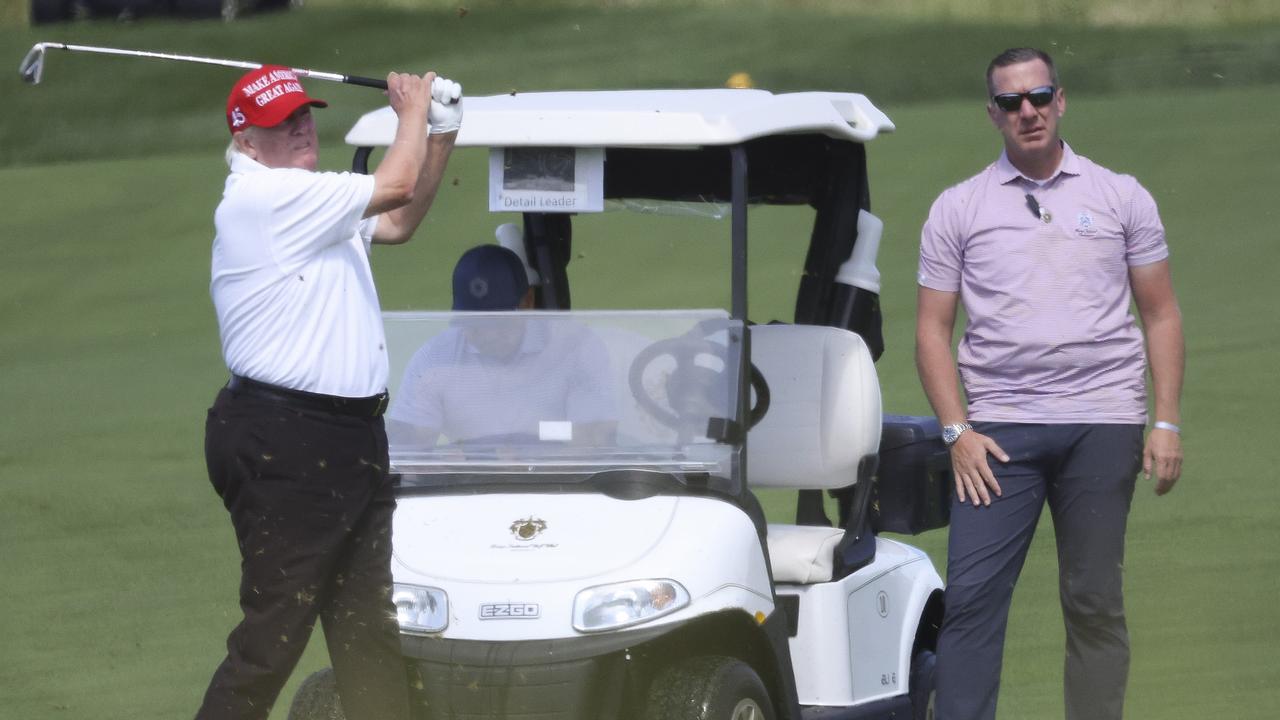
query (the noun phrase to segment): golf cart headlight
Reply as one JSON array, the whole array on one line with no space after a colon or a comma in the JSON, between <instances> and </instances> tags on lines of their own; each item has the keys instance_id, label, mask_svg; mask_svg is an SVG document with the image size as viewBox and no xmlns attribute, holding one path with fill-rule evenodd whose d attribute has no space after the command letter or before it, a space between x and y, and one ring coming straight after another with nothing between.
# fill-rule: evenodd
<instances>
[{"instance_id":1,"label":"golf cart headlight","mask_svg":"<svg viewBox=\"0 0 1280 720\"><path fill-rule=\"evenodd\" d=\"M575 597L573 627L582 633L614 629L648 621L675 611L687 605L691 599L685 588L673 580L654 579L631 581L587 588Z\"/></svg>"},{"instance_id":2,"label":"golf cart headlight","mask_svg":"<svg viewBox=\"0 0 1280 720\"><path fill-rule=\"evenodd\" d=\"M425 634L443 631L448 623L448 601L445 591L435 588L396 583L393 590L392 601L396 608L397 619L401 632L407 634Z\"/></svg>"}]
</instances>

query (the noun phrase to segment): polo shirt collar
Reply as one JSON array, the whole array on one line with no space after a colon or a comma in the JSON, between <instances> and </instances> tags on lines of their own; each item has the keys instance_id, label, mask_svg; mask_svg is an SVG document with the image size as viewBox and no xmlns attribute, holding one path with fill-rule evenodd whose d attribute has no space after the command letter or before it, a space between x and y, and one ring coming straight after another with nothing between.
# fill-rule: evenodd
<instances>
[{"instance_id":1,"label":"polo shirt collar","mask_svg":"<svg viewBox=\"0 0 1280 720\"><path fill-rule=\"evenodd\" d=\"M1060 174L1071 175L1080 175L1079 159L1066 141L1062 141L1063 154L1059 168L1047 181L1034 181L1024 176L1009 160L1006 149L1002 151L995 165L997 180L1002 184L1007 184L1021 178L1032 183L1046 183L1053 180Z\"/></svg>"},{"instance_id":2,"label":"polo shirt collar","mask_svg":"<svg viewBox=\"0 0 1280 720\"><path fill-rule=\"evenodd\" d=\"M234 153L231 160L230 171L233 173L245 173L261 171L269 168L246 155L242 153Z\"/></svg>"}]
</instances>

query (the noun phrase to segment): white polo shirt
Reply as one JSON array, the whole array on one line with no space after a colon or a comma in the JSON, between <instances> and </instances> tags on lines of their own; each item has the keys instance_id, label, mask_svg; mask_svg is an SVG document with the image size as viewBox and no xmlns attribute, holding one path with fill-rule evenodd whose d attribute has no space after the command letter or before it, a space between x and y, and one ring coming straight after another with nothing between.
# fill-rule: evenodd
<instances>
[{"instance_id":1,"label":"white polo shirt","mask_svg":"<svg viewBox=\"0 0 1280 720\"><path fill-rule=\"evenodd\" d=\"M385 390L388 364L381 313L368 257L376 219L361 220L375 188L373 176L349 173L315 172L298 169L271 169L243 155L235 155L215 217L216 236L213 243L211 293L219 323L224 361L232 373L286 388L347 397L367 397Z\"/></svg>"},{"instance_id":2,"label":"white polo shirt","mask_svg":"<svg viewBox=\"0 0 1280 720\"><path fill-rule=\"evenodd\" d=\"M441 433L454 442L513 435L537 438L541 421L597 422L617 420L608 348L595 334L571 321L539 317L524 318L514 313L508 318L483 320L480 327L506 335L520 333L520 344L508 358L496 358L481 352L469 339L465 326L452 326L417 350L407 365L402 381L386 417Z\"/></svg>"}]
</instances>

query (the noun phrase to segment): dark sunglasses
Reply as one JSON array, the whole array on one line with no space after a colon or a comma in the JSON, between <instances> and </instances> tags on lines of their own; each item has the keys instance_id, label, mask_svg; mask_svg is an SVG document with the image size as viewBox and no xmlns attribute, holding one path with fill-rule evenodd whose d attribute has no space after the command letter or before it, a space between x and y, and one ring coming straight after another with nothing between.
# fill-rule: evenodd
<instances>
[{"instance_id":1,"label":"dark sunglasses","mask_svg":"<svg viewBox=\"0 0 1280 720\"><path fill-rule=\"evenodd\" d=\"M992 96L993 103L1002 110L1009 112L1018 111L1021 107L1024 98L1030 102L1032 106L1037 108L1044 107L1052 101L1057 89L1051 85L1036 88L1024 93L1003 93Z\"/></svg>"}]
</instances>

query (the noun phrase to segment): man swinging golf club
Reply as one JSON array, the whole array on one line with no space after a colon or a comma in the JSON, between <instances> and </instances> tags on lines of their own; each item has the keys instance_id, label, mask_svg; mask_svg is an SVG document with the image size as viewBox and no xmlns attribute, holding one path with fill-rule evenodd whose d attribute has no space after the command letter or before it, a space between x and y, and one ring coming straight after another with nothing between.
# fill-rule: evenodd
<instances>
[{"instance_id":1,"label":"man swinging golf club","mask_svg":"<svg viewBox=\"0 0 1280 720\"><path fill-rule=\"evenodd\" d=\"M210 479L230 514L242 556L240 598L244 618L228 637L226 657L212 678L197 718L266 718L306 644L317 617L322 622L344 712L351 720L408 718L408 696L390 590L390 525L394 502L389 490L387 444L383 421L388 363L379 304L368 258L371 243L401 244L413 235L432 203L461 123L461 86L434 75L388 74L387 95L399 122L395 139L373 176L317 171L317 135L311 109L326 104L309 96L292 69L265 65L245 74L233 87L225 108L232 139L227 155L230 172L215 218L211 292L219 323L223 355L232 377L209 410L206 429L206 457Z\"/></svg>"}]
</instances>

